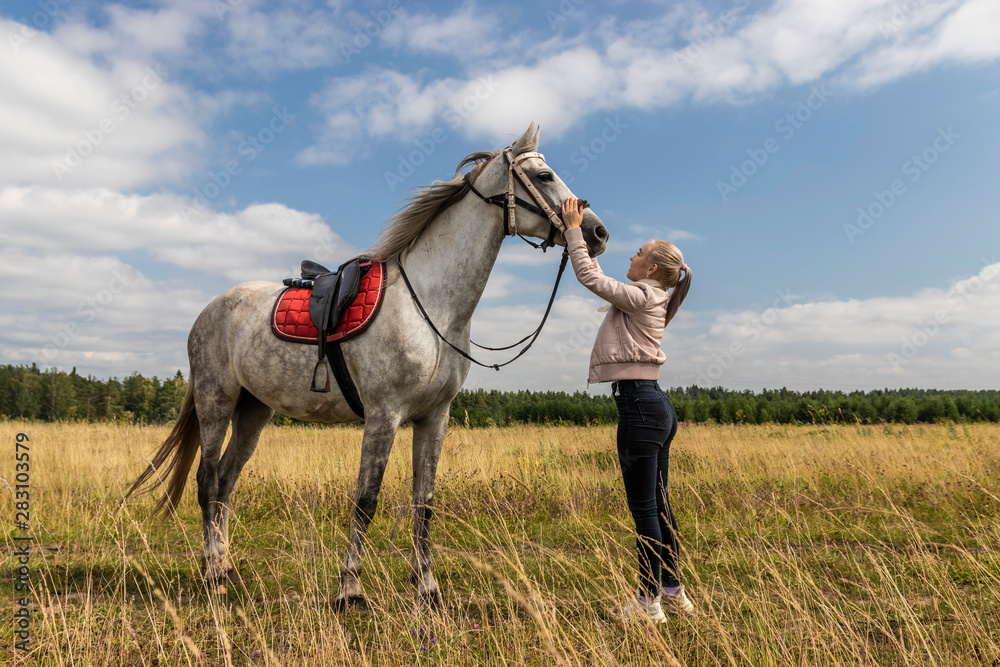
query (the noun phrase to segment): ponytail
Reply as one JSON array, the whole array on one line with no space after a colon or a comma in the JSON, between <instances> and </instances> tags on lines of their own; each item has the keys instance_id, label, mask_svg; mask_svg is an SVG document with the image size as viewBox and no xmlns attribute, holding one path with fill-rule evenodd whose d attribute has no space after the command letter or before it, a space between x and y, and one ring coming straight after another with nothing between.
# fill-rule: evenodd
<instances>
[{"instance_id":1,"label":"ponytail","mask_svg":"<svg viewBox=\"0 0 1000 667\"><path fill-rule=\"evenodd\" d=\"M674 287L669 298L666 309L665 326L671 321L688 293L691 283L691 272L689 268L683 271L683 276Z\"/></svg>"},{"instance_id":2,"label":"ponytail","mask_svg":"<svg viewBox=\"0 0 1000 667\"><path fill-rule=\"evenodd\" d=\"M666 307L665 326L671 321L688 293L691 282L691 271L684 262L683 256L678 248L671 242L657 240L652 242L652 247L647 261L657 265L657 270L652 277L659 281L660 285L665 289L673 288Z\"/></svg>"}]
</instances>

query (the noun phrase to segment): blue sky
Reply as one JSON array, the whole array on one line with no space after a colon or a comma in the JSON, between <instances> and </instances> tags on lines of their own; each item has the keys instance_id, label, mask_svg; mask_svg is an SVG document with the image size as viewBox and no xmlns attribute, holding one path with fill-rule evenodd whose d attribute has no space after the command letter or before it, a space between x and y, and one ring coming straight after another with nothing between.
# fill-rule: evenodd
<instances>
[{"instance_id":1,"label":"blue sky","mask_svg":"<svg viewBox=\"0 0 1000 667\"><path fill-rule=\"evenodd\" d=\"M996 167L1000 154L1000 6L989 0L957 0L598 3L588 0L517 3L501 11L486 3L181 1L131 5L52 0L0 4L0 271L8 288L0 302L0 361L70 368L99 376L187 372L184 340L197 314L214 296L241 280L283 278L306 256L335 263L372 245L380 227L416 186L449 177L466 153L503 146L536 120L547 161L604 220L613 238L601 266L623 279L630 255L650 237L675 241L694 273L693 290L665 336L662 385L717 384L734 388L995 387L1000 371L1000 278ZM502 373L473 369L467 387L582 390L601 302L569 279L536 348ZM474 339L506 344L529 331L540 316L559 254L542 255L508 239L474 320Z\"/></svg>"}]
</instances>

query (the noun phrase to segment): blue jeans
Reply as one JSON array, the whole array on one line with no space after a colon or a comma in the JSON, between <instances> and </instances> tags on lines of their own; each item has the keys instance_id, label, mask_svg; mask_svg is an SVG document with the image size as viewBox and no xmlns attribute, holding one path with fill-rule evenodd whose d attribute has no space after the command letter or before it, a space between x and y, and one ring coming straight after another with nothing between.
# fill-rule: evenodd
<instances>
[{"instance_id":1,"label":"blue jeans","mask_svg":"<svg viewBox=\"0 0 1000 667\"><path fill-rule=\"evenodd\" d=\"M640 592L651 597L659 594L659 586L679 586L677 525L671 510L667 489L669 449L677 430L677 418L674 408L655 380L625 380L611 383L619 414L617 437L618 453L628 505L635 524L639 565Z\"/></svg>"}]
</instances>

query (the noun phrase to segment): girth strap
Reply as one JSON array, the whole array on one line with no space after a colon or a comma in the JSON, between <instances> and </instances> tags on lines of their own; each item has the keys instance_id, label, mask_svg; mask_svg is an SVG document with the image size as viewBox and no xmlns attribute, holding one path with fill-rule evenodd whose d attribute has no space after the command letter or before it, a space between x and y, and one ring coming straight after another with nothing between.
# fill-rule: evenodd
<instances>
[{"instance_id":1,"label":"girth strap","mask_svg":"<svg viewBox=\"0 0 1000 667\"><path fill-rule=\"evenodd\" d=\"M327 342L328 333L335 327L339 316L357 292L361 273L357 259L350 261L338 268L337 272L323 272L326 268L306 259L302 264L302 276L311 275L315 278L310 303L310 317L319 332L317 350L318 359L313 371L311 392L330 393L331 386L327 361L350 408L360 417L364 417L363 403L347 367L339 341Z\"/></svg>"},{"instance_id":2,"label":"girth strap","mask_svg":"<svg viewBox=\"0 0 1000 667\"><path fill-rule=\"evenodd\" d=\"M365 417L364 407L357 389L347 366L341 347L340 340L330 344L329 351L329 361L335 377L340 388L350 408L361 418Z\"/></svg>"}]
</instances>

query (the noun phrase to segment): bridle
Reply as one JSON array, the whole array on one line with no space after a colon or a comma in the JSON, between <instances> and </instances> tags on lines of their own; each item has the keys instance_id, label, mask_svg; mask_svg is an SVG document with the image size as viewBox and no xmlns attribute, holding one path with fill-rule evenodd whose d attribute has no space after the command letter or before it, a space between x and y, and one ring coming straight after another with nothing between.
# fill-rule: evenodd
<instances>
[{"instance_id":1,"label":"bridle","mask_svg":"<svg viewBox=\"0 0 1000 667\"><path fill-rule=\"evenodd\" d=\"M561 218L520 165L523 160L535 157L544 160L544 156L537 152L524 153L514 157L512 145L502 151L508 165L507 192L488 197L476 190L469 172L465 176L465 181L471 191L484 201L503 208L504 231L506 236L519 236L530 245L545 251L554 245L555 234L565 232L566 228ZM540 334L549 314L569 258L568 249L564 249L554 286L541 321L537 328L519 341L505 347L487 347L470 340L470 343L484 350L495 351L507 350L531 339L513 358L501 364L484 364L446 339L433 323L416 294L407 276L402 262L397 260L400 273L419 311L434 333L444 342L466 359L480 366L497 370L513 362L528 351ZM540 244L536 244L517 232L516 209L518 205L549 220L550 230L547 239ZM516 196L514 179L515 175L534 202L528 202ZM586 200L578 200L583 208L590 207Z\"/></svg>"},{"instance_id":2,"label":"bridle","mask_svg":"<svg viewBox=\"0 0 1000 667\"><path fill-rule=\"evenodd\" d=\"M553 247L556 232L564 233L566 228L560 216L546 198L537 188L519 163L530 158L539 158L544 162L544 155L535 151L514 156L513 147L509 146L503 151L503 155L508 164L507 192L487 197L477 190L472 181L471 172L465 174L465 181L472 192L485 202L502 208L504 213L504 229L507 236L519 236L526 242L536 248L540 248L545 252L549 247ZM551 225L548 237L541 244L537 244L518 234L516 222L516 209L518 205L549 220ZM515 175L534 202L526 201L516 196L515 189ZM578 200L584 208L588 208L590 204L585 200Z\"/></svg>"}]
</instances>

